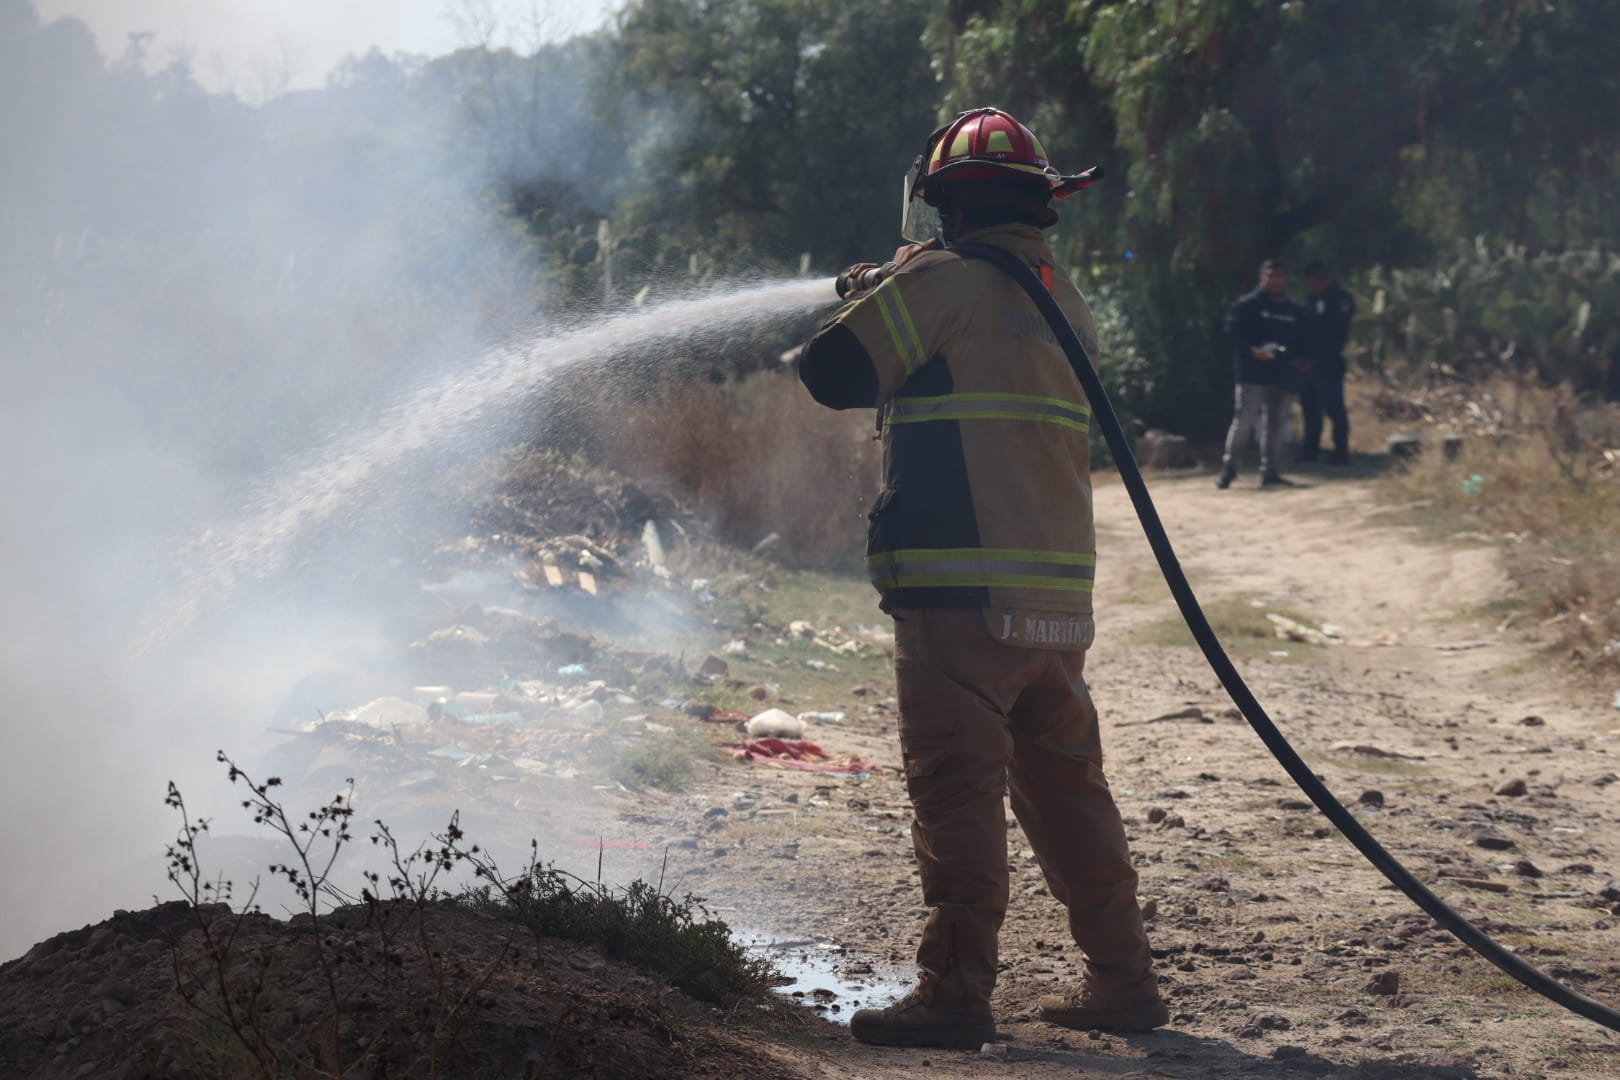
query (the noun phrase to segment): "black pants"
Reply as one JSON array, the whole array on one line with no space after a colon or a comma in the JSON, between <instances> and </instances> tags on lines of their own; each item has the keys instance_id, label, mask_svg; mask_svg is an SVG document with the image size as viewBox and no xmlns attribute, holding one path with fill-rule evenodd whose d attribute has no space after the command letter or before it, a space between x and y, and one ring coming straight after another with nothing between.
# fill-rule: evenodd
<instances>
[{"instance_id":1,"label":"black pants","mask_svg":"<svg viewBox=\"0 0 1620 1080\"><path fill-rule=\"evenodd\" d=\"M1323 428L1324 416L1332 421L1334 452L1341 456L1348 453L1349 439L1349 423L1344 400L1344 370L1342 365L1329 365L1311 370L1305 377L1300 398L1303 415L1303 442L1300 454L1306 459L1314 458L1319 452Z\"/></svg>"}]
</instances>

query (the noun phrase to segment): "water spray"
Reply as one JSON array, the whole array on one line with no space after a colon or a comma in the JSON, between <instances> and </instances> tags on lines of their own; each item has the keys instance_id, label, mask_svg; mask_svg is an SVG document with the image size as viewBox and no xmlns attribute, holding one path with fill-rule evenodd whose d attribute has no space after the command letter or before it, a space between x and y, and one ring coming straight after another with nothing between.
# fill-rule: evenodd
<instances>
[{"instance_id":1,"label":"water spray","mask_svg":"<svg viewBox=\"0 0 1620 1080\"><path fill-rule=\"evenodd\" d=\"M1256 734L1310 800L1375 868L1420 908L1479 955L1533 991L1575 1013L1612 1030L1620 1031L1620 1012L1569 987L1510 952L1440 899L1383 847L1317 777L1279 731L1237 671L1203 613L1176 556L1112 404L1075 331L1049 290L1022 260L1000 248L981 244L960 244L950 249L961 256L986 260L1010 275L1027 293L1051 327L1077 375L1109 447L1163 575L1188 626L1214 672Z\"/></svg>"},{"instance_id":2,"label":"water spray","mask_svg":"<svg viewBox=\"0 0 1620 1080\"><path fill-rule=\"evenodd\" d=\"M487 439L505 429L504 418L560 369L655 345L704 343L749 324L790 317L826 304L831 281L802 278L746 286L583 319L567 330L549 325L518 341L490 350L472 364L407 396L351 442L325 446L314 457L256 493L237 522L205 534L182 551L183 579L145 624L141 650L164 643L228 596L241 581L263 580L282 567L296 541L335 518L351 514L356 503L375 491L385 475L416 455L443 447L477 430Z\"/></svg>"}]
</instances>

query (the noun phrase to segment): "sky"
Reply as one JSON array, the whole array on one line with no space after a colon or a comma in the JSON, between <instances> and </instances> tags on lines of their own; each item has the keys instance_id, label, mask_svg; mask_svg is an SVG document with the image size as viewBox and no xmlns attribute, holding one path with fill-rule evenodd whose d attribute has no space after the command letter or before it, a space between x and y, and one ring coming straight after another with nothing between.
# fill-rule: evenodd
<instances>
[{"instance_id":1,"label":"sky","mask_svg":"<svg viewBox=\"0 0 1620 1080\"><path fill-rule=\"evenodd\" d=\"M130 33L152 32L151 56L161 64L183 50L191 55L194 77L211 91L234 91L249 100L262 100L281 90L317 87L344 56L365 53L375 46L387 54L398 52L439 55L465 45L490 42L523 50L536 38L555 40L603 26L621 0L33 0L42 22L69 15L86 23L95 35L100 49L109 59L123 54Z\"/></svg>"}]
</instances>

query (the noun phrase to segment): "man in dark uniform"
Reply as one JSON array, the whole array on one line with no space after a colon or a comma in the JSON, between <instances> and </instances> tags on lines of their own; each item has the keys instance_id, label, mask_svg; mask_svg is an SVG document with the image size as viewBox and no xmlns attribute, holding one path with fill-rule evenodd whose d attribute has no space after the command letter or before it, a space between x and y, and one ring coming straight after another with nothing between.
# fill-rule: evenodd
<instances>
[{"instance_id":1,"label":"man in dark uniform","mask_svg":"<svg viewBox=\"0 0 1620 1080\"><path fill-rule=\"evenodd\" d=\"M1286 296L1287 274L1280 260L1270 258L1261 263L1257 288L1239 299L1229 310L1224 327L1234 366L1234 414L1225 444L1222 470L1216 485L1225 490L1237 475L1239 459L1258 420L1261 440L1261 487L1286 484L1279 472L1280 447L1290 399L1296 385L1298 361L1304 357L1305 311Z\"/></svg>"},{"instance_id":2,"label":"man in dark uniform","mask_svg":"<svg viewBox=\"0 0 1620 1080\"><path fill-rule=\"evenodd\" d=\"M1304 416L1304 437L1299 461L1315 461L1319 457L1324 415L1332 421L1334 445L1326 460L1330 464L1347 464L1349 459L1349 424L1344 399L1344 380L1346 369L1343 353L1355 307L1354 297L1336 282L1323 263L1313 262L1305 267L1307 327L1307 348L1310 364L1301 393L1301 403Z\"/></svg>"}]
</instances>

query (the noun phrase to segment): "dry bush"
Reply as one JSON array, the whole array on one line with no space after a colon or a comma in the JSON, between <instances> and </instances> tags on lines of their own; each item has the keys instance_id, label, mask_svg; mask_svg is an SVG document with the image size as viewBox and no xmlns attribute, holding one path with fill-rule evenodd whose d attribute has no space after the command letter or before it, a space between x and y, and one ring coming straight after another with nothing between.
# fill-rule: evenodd
<instances>
[{"instance_id":1,"label":"dry bush","mask_svg":"<svg viewBox=\"0 0 1620 1080\"><path fill-rule=\"evenodd\" d=\"M834 412L817 405L790 373L767 372L724 383L667 380L644 402L631 409L604 406L595 418L604 465L651 488L672 485L712 523L720 539L750 547L775 532L781 539L771 547L773 556L798 566L854 566L864 546L866 513L879 487L879 454L870 411Z\"/></svg>"},{"instance_id":2,"label":"dry bush","mask_svg":"<svg viewBox=\"0 0 1620 1080\"><path fill-rule=\"evenodd\" d=\"M1470 516L1489 531L1515 541L1507 557L1508 571L1519 585L1536 598L1544 618L1560 631L1560 643L1573 658L1595 672L1620 672L1620 510L1620 405L1583 402L1565 389L1499 381L1484 386L1448 388L1445 393L1413 395L1420 415L1406 427L1424 430L1431 445L1449 431L1468 435L1455 458L1429 452L1395 475L1392 482L1408 497L1426 502L1450 517Z\"/></svg>"}]
</instances>

